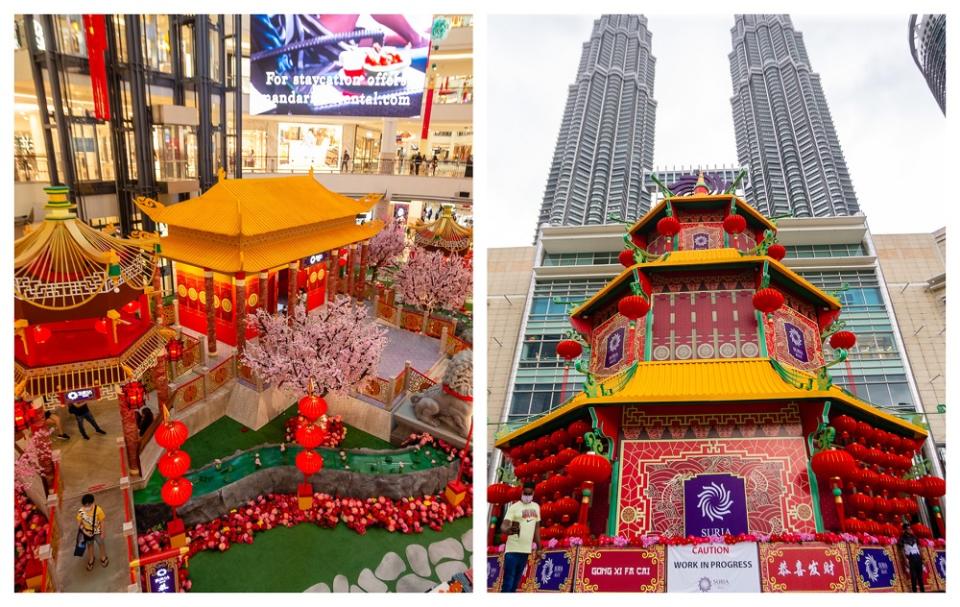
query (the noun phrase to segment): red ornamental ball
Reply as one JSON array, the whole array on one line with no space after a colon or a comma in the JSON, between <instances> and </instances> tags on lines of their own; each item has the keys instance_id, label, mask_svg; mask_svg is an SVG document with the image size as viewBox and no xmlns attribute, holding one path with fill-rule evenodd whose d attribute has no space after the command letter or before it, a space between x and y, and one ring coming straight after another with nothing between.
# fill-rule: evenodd
<instances>
[{"instance_id":1,"label":"red ornamental ball","mask_svg":"<svg viewBox=\"0 0 960 607\"><path fill-rule=\"evenodd\" d=\"M190 469L191 461L189 454L181 450L178 449L165 452L158 461L158 470L163 477L168 479L182 477Z\"/></svg>"},{"instance_id":2,"label":"red ornamental ball","mask_svg":"<svg viewBox=\"0 0 960 607\"><path fill-rule=\"evenodd\" d=\"M533 458L536 454L536 441L532 440L523 445L523 453L526 459Z\"/></svg>"},{"instance_id":3,"label":"red ornamental ball","mask_svg":"<svg viewBox=\"0 0 960 607\"><path fill-rule=\"evenodd\" d=\"M865 493L856 493L847 497L846 502L854 512L868 512L874 510L874 498Z\"/></svg>"},{"instance_id":4,"label":"red ornamental ball","mask_svg":"<svg viewBox=\"0 0 960 607\"><path fill-rule=\"evenodd\" d=\"M94 321L94 328L96 332L106 335L108 330L107 320L102 318Z\"/></svg>"},{"instance_id":5,"label":"red ornamental ball","mask_svg":"<svg viewBox=\"0 0 960 607\"><path fill-rule=\"evenodd\" d=\"M777 261L782 261L785 257L787 252L785 247L778 243L776 243L769 246L767 250L767 254L772 258Z\"/></svg>"},{"instance_id":6,"label":"red ornamental ball","mask_svg":"<svg viewBox=\"0 0 960 607\"><path fill-rule=\"evenodd\" d=\"M754 295L752 300L754 308L766 314L772 313L780 308L784 303L785 299L782 293L774 288L767 288L759 289Z\"/></svg>"},{"instance_id":7,"label":"red ornamental ball","mask_svg":"<svg viewBox=\"0 0 960 607\"><path fill-rule=\"evenodd\" d=\"M341 258L338 258L337 263L339 267L344 267L347 263L347 259L343 257L339 257Z\"/></svg>"},{"instance_id":8,"label":"red ornamental ball","mask_svg":"<svg viewBox=\"0 0 960 607\"><path fill-rule=\"evenodd\" d=\"M511 501L512 487L505 483L497 483L487 487L487 501L491 504L503 504Z\"/></svg>"},{"instance_id":9,"label":"red ornamental ball","mask_svg":"<svg viewBox=\"0 0 960 607\"><path fill-rule=\"evenodd\" d=\"M579 455L566 466L567 473L573 478L579 482L584 482L603 483L610 479L612 471L612 465L608 459L600 455L591 452Z\"/></svg>"},{"instance_id":10,"label":"red ornamental ball","mask_svg":"<svg viewBox=\"0 0 960 607\"><path fill-rule=\"evenodd\" d=\"M574 359L580 356L583 350L582 346L578 341L570 339L560 341L557 347L557 354L562 358L569 361Z\"/></svg>"},{"instance_id":11,"label":"red ornamental ball","mask_svg":"<svg viewBox=\"0 0 960 607\"><path fill-rule=\"evenodd\" d=\"M306 449L313 449L321 445L326 437L326 433L324 430L312 423L302 423L295 432L295 439L298 444Z\"/></svg>"},{"instance_id":12,"label":"red ornamental ball","mask_svg":"<svg viewBox=\"0 0 960 607\"><path fill-rule=\"evenodd\" d=\"M561 465L565 466L567 464L580 454L579 452L573 449L568 447L560 451L557 455Z\"/></svg>"},{"instance_id":13,"label":"red ornamental ball","mask_svg":"<svg viewBox=\"0 0 960 607\"><path fill-rule=\"evenodd\" d=\"M298 410L300 415L314 423L318 418L326 413L327 409L327 404L322 397L313 395L307 395L300 399L298 403Z\"/></svg>"},{"instance_id":14,"label":"red ornamental ball","mask_svg":"<svg viewBox=\"0 0 960 607\"><path fill-rule=\"evenodd\" d=\"M857 428L856 430L857 434L867 442L872 443L875 437L875 429L868 423L863 421L857 422Z\"/></svg>"},{"instance_id":15,"label":"red ornamental ball","mask_svg":"<svg viewBox=\"0 0 960 607\"><path fill-rule=\"evenodd\" d=\"M584 524L578 523L574 523L567 528L564 535L568 538L578 537L576 538L586 539L590 534L589 528Z\"/></svg>"},{"instance_id":16,"label":"red ornamental ball","mask_svg":"<svg viewBox=\"0 0 960 607\"><path fill-rule=\"evenodd\" d=\"M648 312L650 307L649 303L644 297L637 295L629 295L620 299L618 303L618 310L621 315L631 320L635 320L645 316Z\"/></svg>"},{"instance_id":17,"label":"red ornamental ball","mask_svg":"<svg viewBox=\"0 0 960 607\"><path fill-rule=\"evenodd\" d=\"M848 432L852 434L856 431L857 424L856 420L849 416L845 415L841 415L834 418L831 422L834 428L841 432Z\"/></svg>"},{"instance_id":18,"label":"red ornamental ball","mask_svg":"<svg viewBox=\"0 0 960 607\"><path fill-rule=\"evenodd\" d=\"M680 230L680 223L676 217L668 216L661 219L657 222L657 232L664 236L671 237L677 234Z\"/></svg>"},{"instance_id":19,"label":"red ornamental ball","mask_svg":"<svg viewBox=\"0 0 960 607\"><path fill-rule=\"evenodd\" d=\"M174 450L179 449L188 437L189 432L185 424L177 420L173 420L160 424L155 433L156 442L165 449L170 450Z\"/></svg>"},{"instance_id":20,"label":"red ornamental ball","mask_svg":"<svg viewBox=\"0 0 960 607\"><path fill-rule=\"evenodd\" d=\"M570 497L564 497L555 502L555 509L557 513L563 515L563 514L572 515L578 511L579 507L579 503L574 499Z\"/></svg>"},{"instance_id":21,"label":"red ornamental ball","mask_svg":"<svg viewBox=\"0 0 960 607\"><path fill-rule=\"evenodd\" d=\"M561 428L550 434L551 443L554 448L559 449L568 443L570 439L570 437L565 428Z\"/></svg>"},{"instance_id":22,"label":"red ornamental ball","mask_svg":"<svg viewBox=\"0 0 960 607\"><path fill-rule=\"evenodd\" d=\"M523 457L522 450L522 446L517 445L509 449L508 453L509 459L515 463L520 461Z\"/></svg>"},{"instance_id":23,"label":"red ornamental ball","mask_svg":"<svg viewBox=\"0 0 960 607\"><path fill-rule=\"evenodd\" d=\"M919 479L920 483L920 489L919 494L926 498L938 498L945 495L945 481L941 478L933 476L925 476Z\"/></svg>"},{"instance_id":24,"label":"red ornamental ball","mask_svg":"<svg viewBox=\"0 0 960 607\"><path fill-rule=\"evenodd\" d=\"M839 331L831 335L829 342L831 347L835 349L843 349L848 350L856 345L856 335L849 331Z\"/></svg>"},{"instance_id":25,"label":"red ornamental ball","mask_svg":"<svg viewBox=\"0 0 960 607\"><path fill-rule=\"evenodd\" d=\"M636 264L634 253L631 249L625 249L618 254L618 259L622 266L628 267L628 268Z\"/></svg>"},{"instance_id":26,"label":"red ornamental ball","mask_svg":"<svg viewBox=\"0 0 960 607\"><path fill-rule=\"evenodd\" d=\"M35 343L39 344L43 344L48 341L52 334L51 330L47 327L41 325L37 325L33 327L33 335Z\"/></svg>"},{"instance_id":27,"label":"red ornamental ball","mask_svg":"<svg viewBox=\"0 0 960 607\"><path fill-rule=\"evenodd\" d=\"M299 452L296 457L296 466L306 478L317 473L323 468L323 458L314 451L307 449Z\"/></svg>"},{"instance_id":28,"label":"red ornamental ball","mask_svg":"<svg viewBox=\"0 0 960 607\"><path fill-rule=\"evenodd\" d=\"M179 508L188 502L192 495L193 487L191 482L185 478L180 477L178 478L169 478L164 484L161 489L161 497L164 503L173 508Z\"/></svg>"},{"instance_id":29,"label":"red ornamental ball","mask_svg":"<svg viewBox=\"0 0 960 607\"><path fill-rule=\"evenodd\" d=\"M837 449L821 451L813 455L811 461L811 465L814 472L818 477L827 478L831 478L838 477L842 479L850 478L855 472L857 468L856 462L849 452Z\"/></svg>"},{"instance_id":30,"label":"red ornamental ball","mask_svg":"<svg viewBox=\"0 0 960 607\"><path fill-rule=\"evenodd\" d=\"M578 420L568 425L568 432L570 435L578 444L583 442L583 436L592 429L591 428L590 424L583 420Z\"/></svg>"},{"instance_id":31,"label":"red ornamental ball","mask_svg":"<svg viewBox=\"0 0 960 607\"><path fill-rule=\"evenodd\" d=\"M742 232L746 229L747 225L745 218L741 215L729 215L723 219L723 229L730 234L737 234Z\"/></svg>"},{"instance_id":32,"label":"red ornamental ball","mask_svg":"<svg viewBox=\"0 0 960 607\"><path fill-rule=\"evenodd\" d=\"M550 452L551 446L550 438L547 434L538 438L535 444L537 452L542 454L546 454Z\"/></svg>"}]
</instances>

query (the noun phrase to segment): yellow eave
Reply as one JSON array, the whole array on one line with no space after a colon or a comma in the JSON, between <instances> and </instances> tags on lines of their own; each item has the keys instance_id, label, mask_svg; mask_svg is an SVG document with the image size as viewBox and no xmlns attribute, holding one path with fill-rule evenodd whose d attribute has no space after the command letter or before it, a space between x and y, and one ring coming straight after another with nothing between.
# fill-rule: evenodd
<instances>
[{"instance_id":1,"label":"yellow eave","mask_svg":"<svg viewBox=\"0 0 960 607\"><path fill-rule=\"evenodd\" d=\"M722 202L736 199L736 207L738 212L742 210L752 218L760 222L769 229L776 230L776 225L756 210L742 198L731 194L723 195L707 194L709 195L696 195L678 196L663 199L645 215L628 229L628 233L633 234L644 227L665 208L668 200L672 205L702 202Z\"/></svg>"},{"instance_id":2,"label":"yellow eave","mask_svg":"<svg viewBox=\"0 0 960 607\"><path fill-rule=\"evenodd\" d=\"M666 260L641 263L626 269L586 301L571 312L571 316L577 316L585 312L625 280L632 280L631 271L635 268L642 270L672 267L682 267L729 263L758 264L769 261L770 267L799 286L823 300L834 309L839 309L841 305L839 300L823 291L780 262L766 256L743 256L736 249L730 248L689 251L672 251Z\"/></svg>"},{"instance_id":3,"label":"yellow eave","mask_svg":"<svg viewBox=\"0 0 960 607\"><path fill-rule=\"evenodd\" d=\"M494 446L501 447L520 437L572 412L592 406L640 404L672 404L689 403L786 400L827 400L836 401L891 424L912 435L926 437L927 433L924 429L894 416L833 386L827 390L809 390L798 388L783 380L766 357L750 359L712 359L689 361L642 362L638 364L636 372L623 388L609 395L590 397L581 392L560 407L497 440ZM608 387L621 381L621 376L614 376L599 385ZM799 377L810 379L811 375L791 369Z\"/></svg>"}]
</instances>

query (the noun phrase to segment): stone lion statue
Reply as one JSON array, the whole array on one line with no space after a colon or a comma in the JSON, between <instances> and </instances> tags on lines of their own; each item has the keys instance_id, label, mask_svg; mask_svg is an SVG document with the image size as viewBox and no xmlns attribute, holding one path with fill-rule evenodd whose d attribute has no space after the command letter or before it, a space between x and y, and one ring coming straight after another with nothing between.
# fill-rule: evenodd
<instances>
[{"instance_id":1,"label":"stone lion statue","mask_svg":"<svg viewBox=\"0 0 960 607\"><path fill-rule=\"evenodd\" d=\"M416 417L423 422L436 427L444 426L452 430L462 437L466 437L468 433L472 414L472 350L465 350L452 357L441 383L433 386L422 392L411 396Z\"/></svg>"}]
</instances>

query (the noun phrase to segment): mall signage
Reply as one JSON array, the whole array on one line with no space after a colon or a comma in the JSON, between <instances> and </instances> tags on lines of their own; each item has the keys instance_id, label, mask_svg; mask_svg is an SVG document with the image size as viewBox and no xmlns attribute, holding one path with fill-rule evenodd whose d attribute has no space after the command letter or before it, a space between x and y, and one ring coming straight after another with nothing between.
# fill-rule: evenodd
<instances>
[{"instance_id":1,"label":"mall signage","mask_svg":"<svg viewBox=\"0 0 960 607\"><path fill-rule=\"evenodd\" d=\"M303 258L301 265L304 267L311 266L323 262L325 258L325 253L316 253L307 257Z\"/></svg>"},{"instance_id":2,"label":"mall signage","mask_svg":"<svg viewBox=\"0 0 960 607\"><path fill-rule=\"evenodd\" d=\"M431 14L256 14L251 16L250 35L251 45L250 114L409 117L421 115L433 21Z\"/></svg>"},{"instance_id":3,"label":"mall signage","mask_svg":"<svg viewBox=\"0 0 960 607\"><path fill-rule=\"evenodd\" d=\"M730 474L700 474L684 481L684 511L685 535L706 537L743 534L748 531L745 484L744 479Z\"/></svg>"},{"instance_id":4,"label":"mall signage","mask_svg":"<svg viewBox=\"0 0 960 607\"><path fill-rule=\"evenodd\" d=\"M858 592L892 592L901 590L903 579L897 565L897 557L894 546L861 546L851 546L852 554L852 560L856 569L856 580Z\"/></svg>"},{"instance_id":5,"label":"mall signage","mask_svg":"<svg viewBox=\"0 0 960 607\"><path fill-rule=\"evenodd\" d=\"M487 560L487 589L491 592L499 592L502 583L503 565L503 554L496 555L488 555Z\"/></svg>"},{"instance_id":6,"label":"mall signage","mask_svg":"<svg viewBox=\"0 0 960 607\"><path fill-rule=\"evenodd\" d=\"M848 550L846 544L822 544L818 543L792 544L764 543L759 546L760 554L762 586L764 592L853 592L853 580Z\"/></svg>"},{"instance_id":7,"label":"mall signage","mask_svg":"<svg viewBox=\"0 0 960 607\"><path fill-rule=\"evenodd\" d=\"M668 546L667 592L760 592L759 558L757 544L748 542L733 544L708 544Z\"/></svg>"},{"instance_id":8,"label":"mall signage","mask_svg":"<svg viewBox=\"0 0 960 607\"><path fill-rule=\"evenodd\" d=\"M147 581L147 590L151 593L175 593L179 591L179 581L177 559L172 558L145 566Z\"/></svg>"},{"instance_id":9,"label":"mall signage","mask_svg":"<svg viewBox=\"0 0 960 607\"><path fill-rule=\"evenodd\" d=\"M528 575L525 583L524 592L570 592L576 558L577 548L562 550L545 550L539 554L534 566L532 575Z\"/></svg>"},{"instance_id":10,"label":"mall signage","mask_svg":"<svg viewBox=\"0 0 960 607\"><path fill-rule=\"evenodd\" d=\"M581 548L578 555L574 588L575 592L664 592L665 546L659 545L648 548Z\"/></svg>"},{"instance_id":11,"label":"mall signage","mask_svg":"<svg viewBox=\"0 0 960 607\"><path fill-rule=\"evenodd\" d=\"M929 549L933 563L933 570L936 581L942 591L946 591L946 553L945 549Z\"/></svg>"},{"instance_id":12,"label":"mall signage","mask_svg":"<svg viewBox=\"0 0 960 607\"><path fill-rule=\"evenodd\" d=\"M87 389L80 389L62 393L60 394L62 402L67 405L79 403L92 400L98 400L100 397L100 393L99 388L91 388Z\"/></svg>"}]
</instances>

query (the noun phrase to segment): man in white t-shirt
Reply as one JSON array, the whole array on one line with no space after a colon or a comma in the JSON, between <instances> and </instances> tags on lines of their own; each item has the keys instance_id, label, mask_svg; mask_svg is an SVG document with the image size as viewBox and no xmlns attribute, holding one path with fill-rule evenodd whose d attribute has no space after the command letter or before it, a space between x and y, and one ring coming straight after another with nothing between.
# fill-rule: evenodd
<instances>
[{"instance_id":1,"label":"man in white t-shirt","mask_svg":"<svg viewBox=\"0 0 960 607\"><path fill-rule=\"evenodd\" d=\"M520 501L509 505L500 528L508 536L505 551L501 592L512 593L516 591L531 552L540 550L540 506L533 501L535 483L528 482L524 484Z\"/></svg>"}]
</instances>

